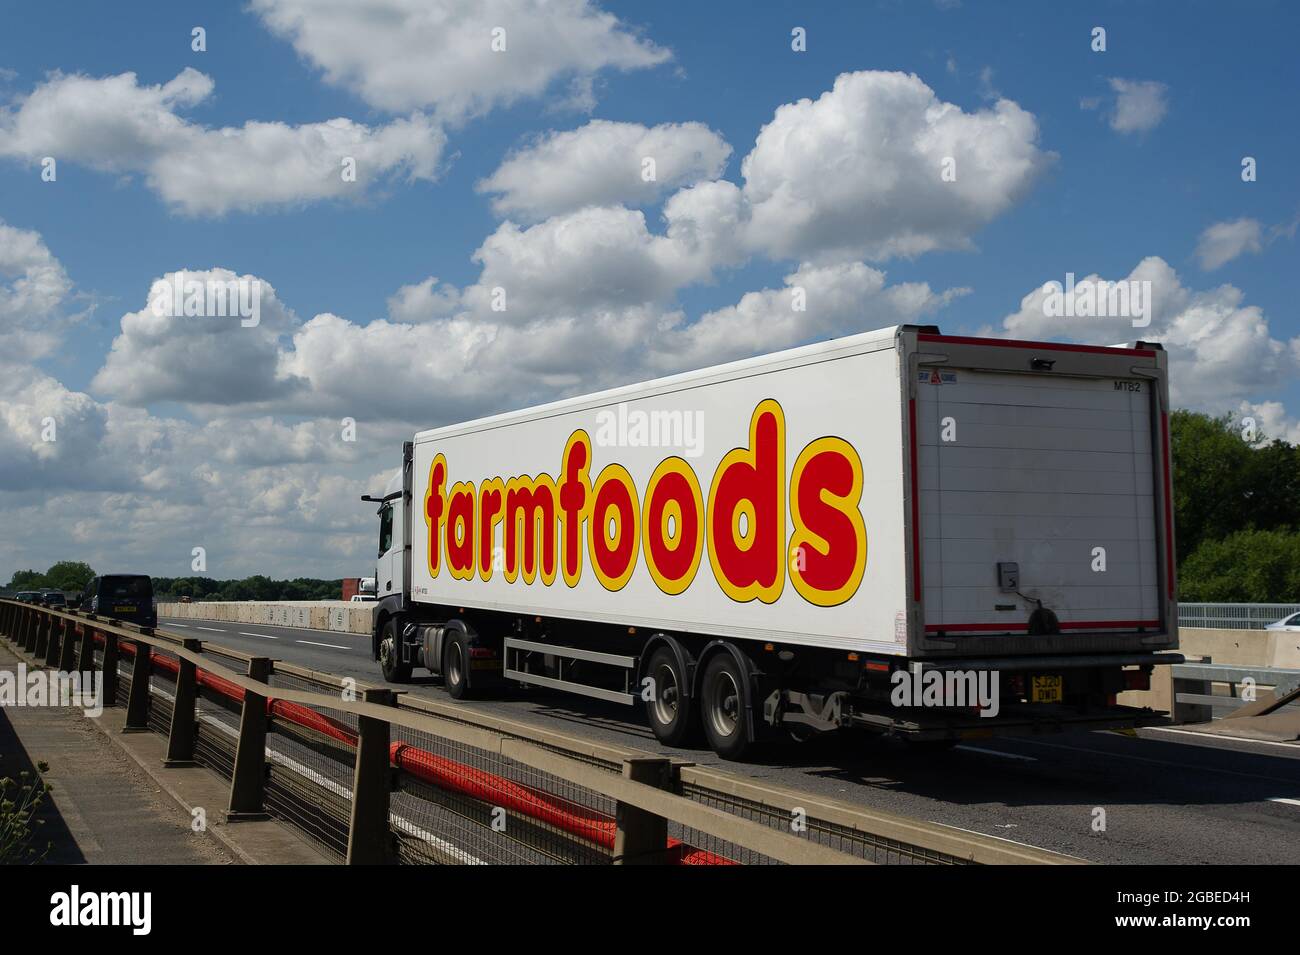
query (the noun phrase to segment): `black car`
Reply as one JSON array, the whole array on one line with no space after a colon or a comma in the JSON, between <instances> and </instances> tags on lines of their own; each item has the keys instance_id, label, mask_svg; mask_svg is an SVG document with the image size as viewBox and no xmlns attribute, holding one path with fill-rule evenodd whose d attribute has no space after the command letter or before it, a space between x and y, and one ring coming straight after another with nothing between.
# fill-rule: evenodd
<instances>
[{"instance_id":1,"label":"black car","mask_svg":"<svg viewBox=\"0 0 1300 955\"><path fill-rule=\"evenodd\" d=\"M64 607L67 603L65 594L61 592L41 592L40 599L46 606L53 607Z\"/></svg>"},{"instance_id":2,"label":"black car","mask_svg":"<svg viewBox=\"0 0 1300 955\"><path fill-rule=\"evenodd\" d=\"M148 575L104 575L92 579L83 593L80 609L100 616L151 627L157 626L157 615L151 579Z\"/></svg>"}]
</instances>

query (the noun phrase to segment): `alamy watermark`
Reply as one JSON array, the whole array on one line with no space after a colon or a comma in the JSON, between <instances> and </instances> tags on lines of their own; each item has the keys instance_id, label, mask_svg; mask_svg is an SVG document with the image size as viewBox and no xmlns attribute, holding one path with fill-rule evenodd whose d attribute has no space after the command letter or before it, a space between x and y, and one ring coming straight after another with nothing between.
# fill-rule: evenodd
<instances>
[{"instance_id":1,"label":"alamy watermark","mask_svg":"<svg viewBox=\"0 0 1300 955\"><path fill-rule=\"evenodd\" d=\"M978 708L980 717L996 717L1000 710L999 687L999 672L995 670L953 670L923 669L919 663L914 663L911 668L896 670L891 677L893 687L889 701L896 707L923 707Z\"/></svg>"},{"instance_id":2,"label":"alamy watermark","mask_svg":"<svg viewBox=\"0 0 1300 955\"><path fill-rule=\"evenodd\" d=\"M1065 284L1051 280L1043 285L1043 314L1050 318L1070 317L1129 318L1134 328L1145 328L1150 324L1152 316L1152 284L1150 280L1132 280L1112 281L1085 279L1076 283L1074 272L1067 272Z\"/></svg>"},{"instance_id":3,"label":"alamy watermark","mask_svg":"<svg viewBox=\"0 0 1300 955\"><path fill-rule=\"evenodd\" d=\"M190 278L185 271L178 271L167 278L155 281L150 291L150 308L157 317L240 317L241 327L256 327L260 322L261 281L257 279L234 278L227 280Z\"/></svg>"},{"instance_id":4,"label":"alamy watermark","mask_svg":"<svg viewBox=\"0 0 1300 955\"><path fill-rule=\"evenodd\" d=\"M651 410L629 409L627 402L621 402L613 409L600 409L596 415L595 445L603 447L641 447L678 449L687 457L697 457L702 453L704 437L704 412L700 410Z\"/></svg>"},{"instance_id":5,"label":"alamy watermark","mask_svg":"<svg viewBox=\"0 0 1300 955\"><path fill-rule=\"evenodd\" d=\"M104 706L103 673L98 671L87 672L38 669L29 671L25 663L20 663L15 670L0 670L0 707L54 707L61 706L82 708L87 717L101 716Z\"/></svg>"},{"instance_id":6,"label":"alamy watermark","mask_svg":"<svg viewBox=\"0 0 1300 955\"><path fill-rule=\"evenodd\" d=\"M54 892L50 898L51 909L49 919L53 927L87 927L129 927L135 936L149 935L151 931L152 892L146 891L83 891L74 883L67 892Z\"/></svg>"}]
</instances>

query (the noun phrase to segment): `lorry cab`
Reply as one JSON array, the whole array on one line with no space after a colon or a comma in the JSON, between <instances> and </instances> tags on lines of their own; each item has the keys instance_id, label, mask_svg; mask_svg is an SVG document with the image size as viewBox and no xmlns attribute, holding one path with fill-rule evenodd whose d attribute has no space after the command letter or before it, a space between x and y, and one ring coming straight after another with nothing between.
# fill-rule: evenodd
<instances>
[{"instance_id":1,"label":"lorry cab","mask_svg":"<svg viewBox=\"0 0 1300 955\"><path fill-rule=\"evenodd\" d=\"M403 590L403 557L406 523L402 490L402 479L400 471L391 479L379 504L379 537L374 589L374 599L381 601L386 598L395 596L400 600Z\"/></svg>"}]
</instances>

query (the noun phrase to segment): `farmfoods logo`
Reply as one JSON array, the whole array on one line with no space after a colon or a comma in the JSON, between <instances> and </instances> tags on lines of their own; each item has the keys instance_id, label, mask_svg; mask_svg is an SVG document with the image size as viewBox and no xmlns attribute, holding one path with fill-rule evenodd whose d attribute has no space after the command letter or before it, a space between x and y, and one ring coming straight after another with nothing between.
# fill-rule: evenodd
<instances>
[{"instance_id":1,"label":"farmfoods logo","mask_svg":"<svg viewBox=\"0 0 1300 955\"><path fill-rule=\"evenodd\" d=\"M819 606L835 606L850 599L860 584L866 567L867 539L860 508L863 474L860 458L851 444L837 437L818 437L797 453L786 488L786 425L780 403L766 398L752 412L747 445L727 452L707 482L707 503L700 477L683 457L664 457L640 490L625 466L612 461L591 478L592 444L586 430L573 431L562 450L558 474L450 482L449 461L440 453L431 462L423 512L429 532L428 569L434 579L444 570L456 580L490 580L498 570L492 549L503 524L504 559L499 569L508 582L553 584L558 575L572 588L582 579L586 562L605 590L619 591L630 581L640 553L655 584L664 594L681 594L692 585L706 557L716 582L733 601L774 603L782 594L788 569L791 584L806 601ZM786 538L787 504L792 532Z\"/></svg>"}]
</instances>

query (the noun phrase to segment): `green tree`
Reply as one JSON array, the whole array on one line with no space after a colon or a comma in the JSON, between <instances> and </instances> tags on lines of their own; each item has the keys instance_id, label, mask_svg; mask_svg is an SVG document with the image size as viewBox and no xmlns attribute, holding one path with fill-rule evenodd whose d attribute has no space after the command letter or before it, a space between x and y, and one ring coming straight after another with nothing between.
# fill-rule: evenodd
<instances>
[{"instance_id":1,"label":"green tree","mask_svg":"<svg viewBox=\"0 0 1300 955\"><path fill-rule=\"evenodd\" d=\"M1170 421L1177 548L1180 565L1205 541L1220 540L1242 529L1279 530L1300 527L1300 449L1283 441L1251 444L1243 439L1240 423L1230 415L1218 417L1182 410L1173 412Z\"/></svg>"},{"instance_id":2,"label":"green tree","mask_svg":"<svg viewBox=\"0 0 1300 955\"><path fill-rule=\"evenodd\" d=\"M1222 539L1203 541L1179 568L1180 597L1183 601L1292 603L1300 600L1300 533L1282 530L1249 530L1237 531Z\"/></svg>"},{"instance_id":3,"label":"green tree","mask_svg":"<svg viewBox=\"0 0 1300 955\"><path fill-rule=\"evenodd\" d=\"M44 575L34 570L24 570L15 572L7 588L12 591L25 590L38 590L47 585Z\"/></svg>"},{"instance_id":4,"label":"green tree","mask_svg":"<svg viewBox=\"0 0 1300 955\"><path fill-rule=\"evenodd\" d=\"M81 592L95 575L95 571L88 564L78 561L61 561L56 563L46 572L45 577L48 587L67 592Z\"/></svg>"}]
</instances>

